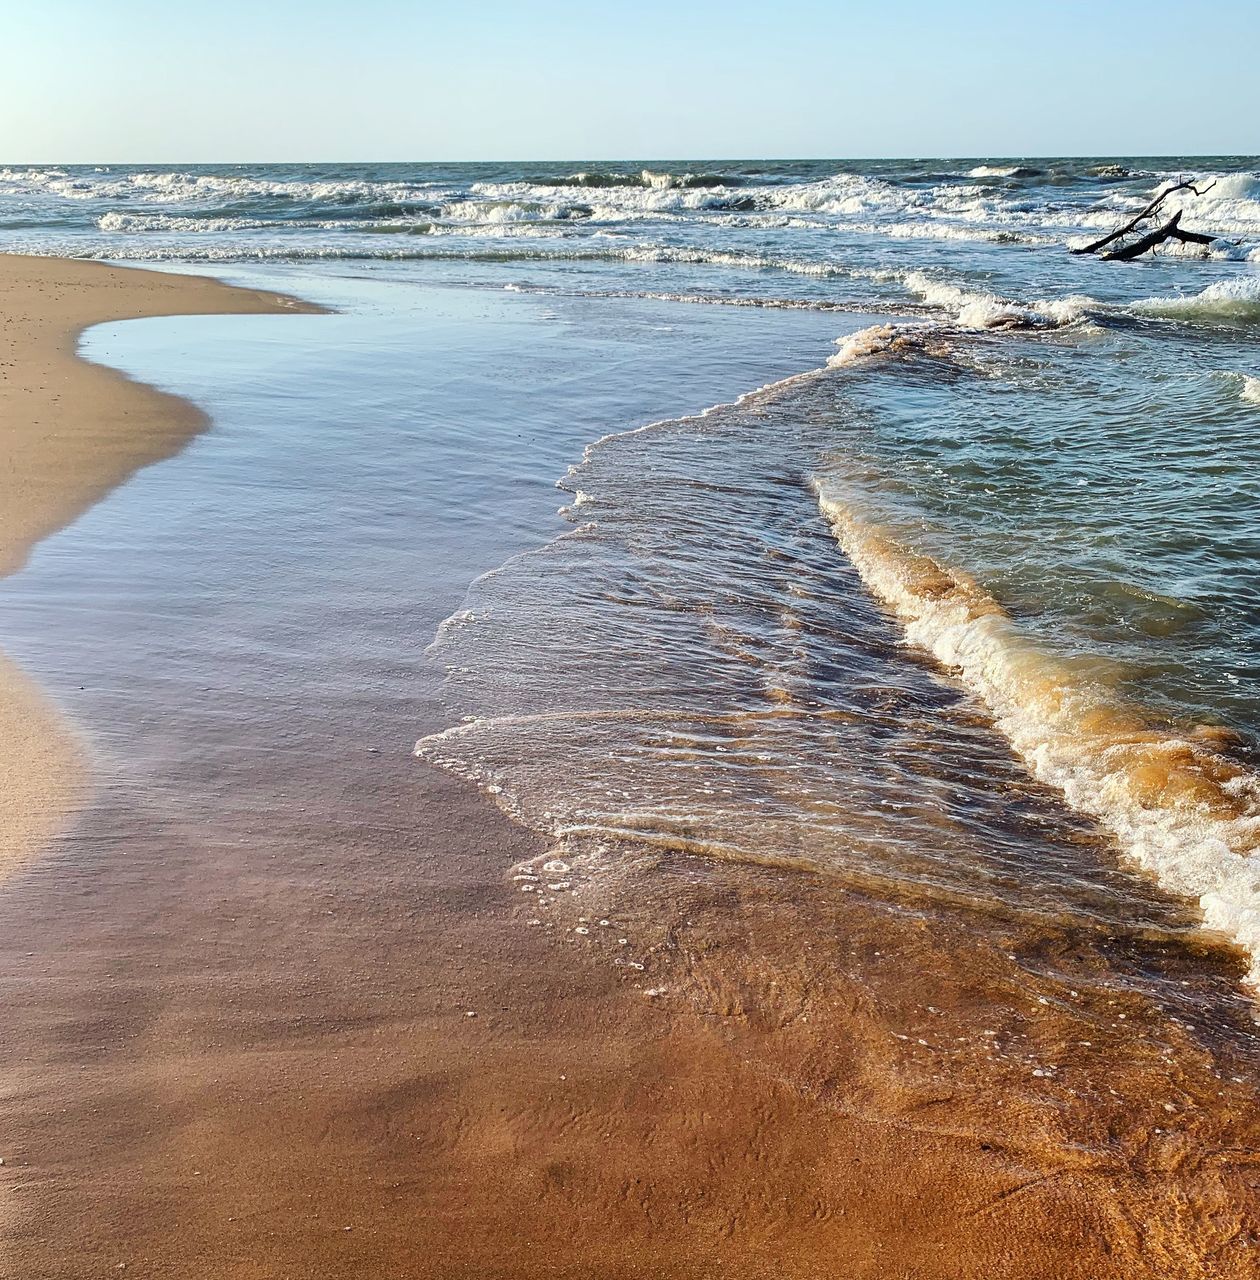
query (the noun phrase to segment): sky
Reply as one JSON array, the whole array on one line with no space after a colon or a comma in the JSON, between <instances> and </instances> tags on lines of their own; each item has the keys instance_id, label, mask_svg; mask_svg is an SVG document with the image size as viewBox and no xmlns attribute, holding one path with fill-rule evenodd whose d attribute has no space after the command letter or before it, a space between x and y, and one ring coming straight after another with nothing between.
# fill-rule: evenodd
<instances>
[{"instance_id":1,"label":"sky","mask_svg":"<svg viewBox=\"0 0 1260 1280\"><path fill-rule=\"evenodd\" d=\"M0 164L545 159L1249 154L1260 153L1260 2L1221 0L1206 10L1157 0L955 1L650 0L601 6L597 0L411 0L217 0L0 0Z\"/></svg>"}]
</instances>

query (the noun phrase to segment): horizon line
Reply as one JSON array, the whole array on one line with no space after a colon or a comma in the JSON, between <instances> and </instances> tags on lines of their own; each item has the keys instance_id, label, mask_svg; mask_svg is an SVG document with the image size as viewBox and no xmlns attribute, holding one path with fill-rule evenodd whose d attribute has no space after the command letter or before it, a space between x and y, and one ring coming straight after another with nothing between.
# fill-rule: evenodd
<instances>
[{"instance_id":1,"label":"horizon line","mask_svg":"<svg viewBox=\"0 0 1260 1280\"><path fill-rule=\"evenodd\" d=\"M828 162L850 164L878 161L925 161L944 162L974 160L1089 160L1110 159L1155 160L1199 159L1208 160L1260 160L1260 152L1182 152L1150 153L1110 151L1086 153L1057 152L1031 153L981 152L940 155L910 153L881 155L734 155L724 156L697 154L674 156L584 156L580 155L477 158L391 159L306 158L300 159L171 159L0 160L3 167L102 166L173 165L178 164L239 166L252 165L335 165L540 164L596 163L601 164L673 164L703 162L722 164L758 162L789 163L809 163Z\"/></svg>"}]
</instances>

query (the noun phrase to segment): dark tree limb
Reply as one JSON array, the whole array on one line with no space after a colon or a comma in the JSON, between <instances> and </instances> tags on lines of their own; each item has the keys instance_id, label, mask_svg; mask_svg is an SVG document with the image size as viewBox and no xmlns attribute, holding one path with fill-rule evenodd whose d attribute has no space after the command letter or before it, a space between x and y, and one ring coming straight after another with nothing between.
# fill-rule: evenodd
<instances>
[{"instance_id":1,"label":"dark tree limb","mask_svg":"<svg viewBox=\"0 0 1260 1280\"><path fill-rule=\"evenodd\" d=\"M1210 245L1214 243L1217 237L1201 233L1186 231L1179 226L1171 232L1172 238L1185 243L1190 243L1202 245Z\"/></svg>"},{"instance_id":2,"label":"dark tree limb","mask_svg":"<svg viewBox=\"0 0 1260 1280\"><path fill-rule=\"evenodd\" d=\"M1129 245L1101 255L1103 261L1130 261L1176 234L1182 211L1178 210L1173 216L1171 220L1140 238Z\"/></svg>"},{"instance_id":3,"label":"dark tree limb","mask_svg":"<svg viewBox=\"0 0 1260 1280\"><path fill-rule=\"evenodd\" d=\"M1179 191L1189 190L1196 196L1203 196L1216 185L1215 179L1200 191L1191 180L1183 180L1160 193L1138 214L1126 224L1091 244L1070 250L1075 254L1095 253L1132 232L1144 221L1153 215L1168 197ZM1124 250L1104 255L1104 260L1126 260L1133 255ZM1202 241L1195 239L1195 243L1211 243L1211 236ZM1161 236L1152 243L1159 243L1168 236ZM1197 233L1182 233L1189 237Z\"/></svg>"}]
</instances>

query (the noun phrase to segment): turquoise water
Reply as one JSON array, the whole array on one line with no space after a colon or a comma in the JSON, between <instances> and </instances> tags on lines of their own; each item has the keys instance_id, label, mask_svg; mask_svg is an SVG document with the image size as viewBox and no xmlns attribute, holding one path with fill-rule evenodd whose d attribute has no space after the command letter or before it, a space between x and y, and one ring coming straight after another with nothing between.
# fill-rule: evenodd
<instances>
[{"instance_id":1,"label":"turquoise water","mask_svg":"<svg viewBox=\"0 0 1260 1280\"><path fill-rule=\"evenodd\" d=\"M342 287L386 318L419 286L520 295L573 329L523 363L584 387L543 470L564 482L570 531L479 580L432 647L460 728L419 748L570 849L558 859L598 880L650 847L760 865L803 866L866 886L1096 921L1158 920L1145 886L1154 883L1197 908L1215 932L1260 952L1260 827L1256 468L1251 442L1260 419L1260 178L1254 156L930 161L18 169L0 170L0 247L198 269L317 294ZM662 365L633 414L591 372L623 349L584 346L581 333L619 331L649 313L664 342L682 342L714 308L741 309L743 346L703 351L727 400L776 378L781 384L702 418ZM1068 253L1069 246L1109 229L1183 174L1201 180L1182 220L1214 241L1123 265ZM789 314L840 343L832 356L788 357L781 327ZM383 413L395 413L427 392L394 373L376 386ZM497 467L513 446L499 439L470 468ZM349 364L330 399L359 384Z\"/></svg>"}]
</instances>

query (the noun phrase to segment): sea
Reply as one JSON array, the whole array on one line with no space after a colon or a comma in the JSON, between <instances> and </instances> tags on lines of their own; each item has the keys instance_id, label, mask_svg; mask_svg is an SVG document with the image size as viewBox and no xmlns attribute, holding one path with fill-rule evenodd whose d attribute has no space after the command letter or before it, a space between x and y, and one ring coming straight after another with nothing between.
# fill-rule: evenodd
<instances>
[{"instance_id":1,"label":"sea","mask_svg":"<svg viewBox=\"0 0 1260 1280\"><path fill-rule=\"evenodd\" d=\"M444 382L408 376L406 354L370 370L372 416L399 420L436 395L448 420L460 419L459 381L483 359L513 370L500 400L480 403L460 474L494 473L503 495L426 483L414 443L396 443L397 464L361 480L405 524L408 509L444 510L444 554L466 580L442 619L418 614L405 640L441 680L448 725L419 737L420 760L463 777L548 842L546 856L511 869L523 926L552 930L642 977L649 997L744 1009L751 977L718 981L697 956L733 951L739 912L764 921L762 944L788 957L849 929L852 979L873 1009L910 973L938 991L923 1025L955 1009L962 1040L1043 1083L1125 1028L1116 1001L1139 1000L1191 1040L1209 1003L1221 1020L1249 1024L1260 966L1260 158L1174 157L316 165L37 166L0 168L0 249L204 272L371 312L378 336L431 298L452 340ZM1195 183L1167 203L1210 243L1169 243L1131 263L1080 252L1182 179ZM512 525L493 563L461 554L460 520ZM1041 1005L1062 1014L1057 1050L993 1011ZM480 349L468 307L524 328ZM555 522L517 519L509 489L522 482ZM893 1019L907 1052L936 1052L945 1038ZM350 358L325 402L361 405ZM390 586L407 579L407 539L387 559Z\"/></svg>"}]
</instances>

